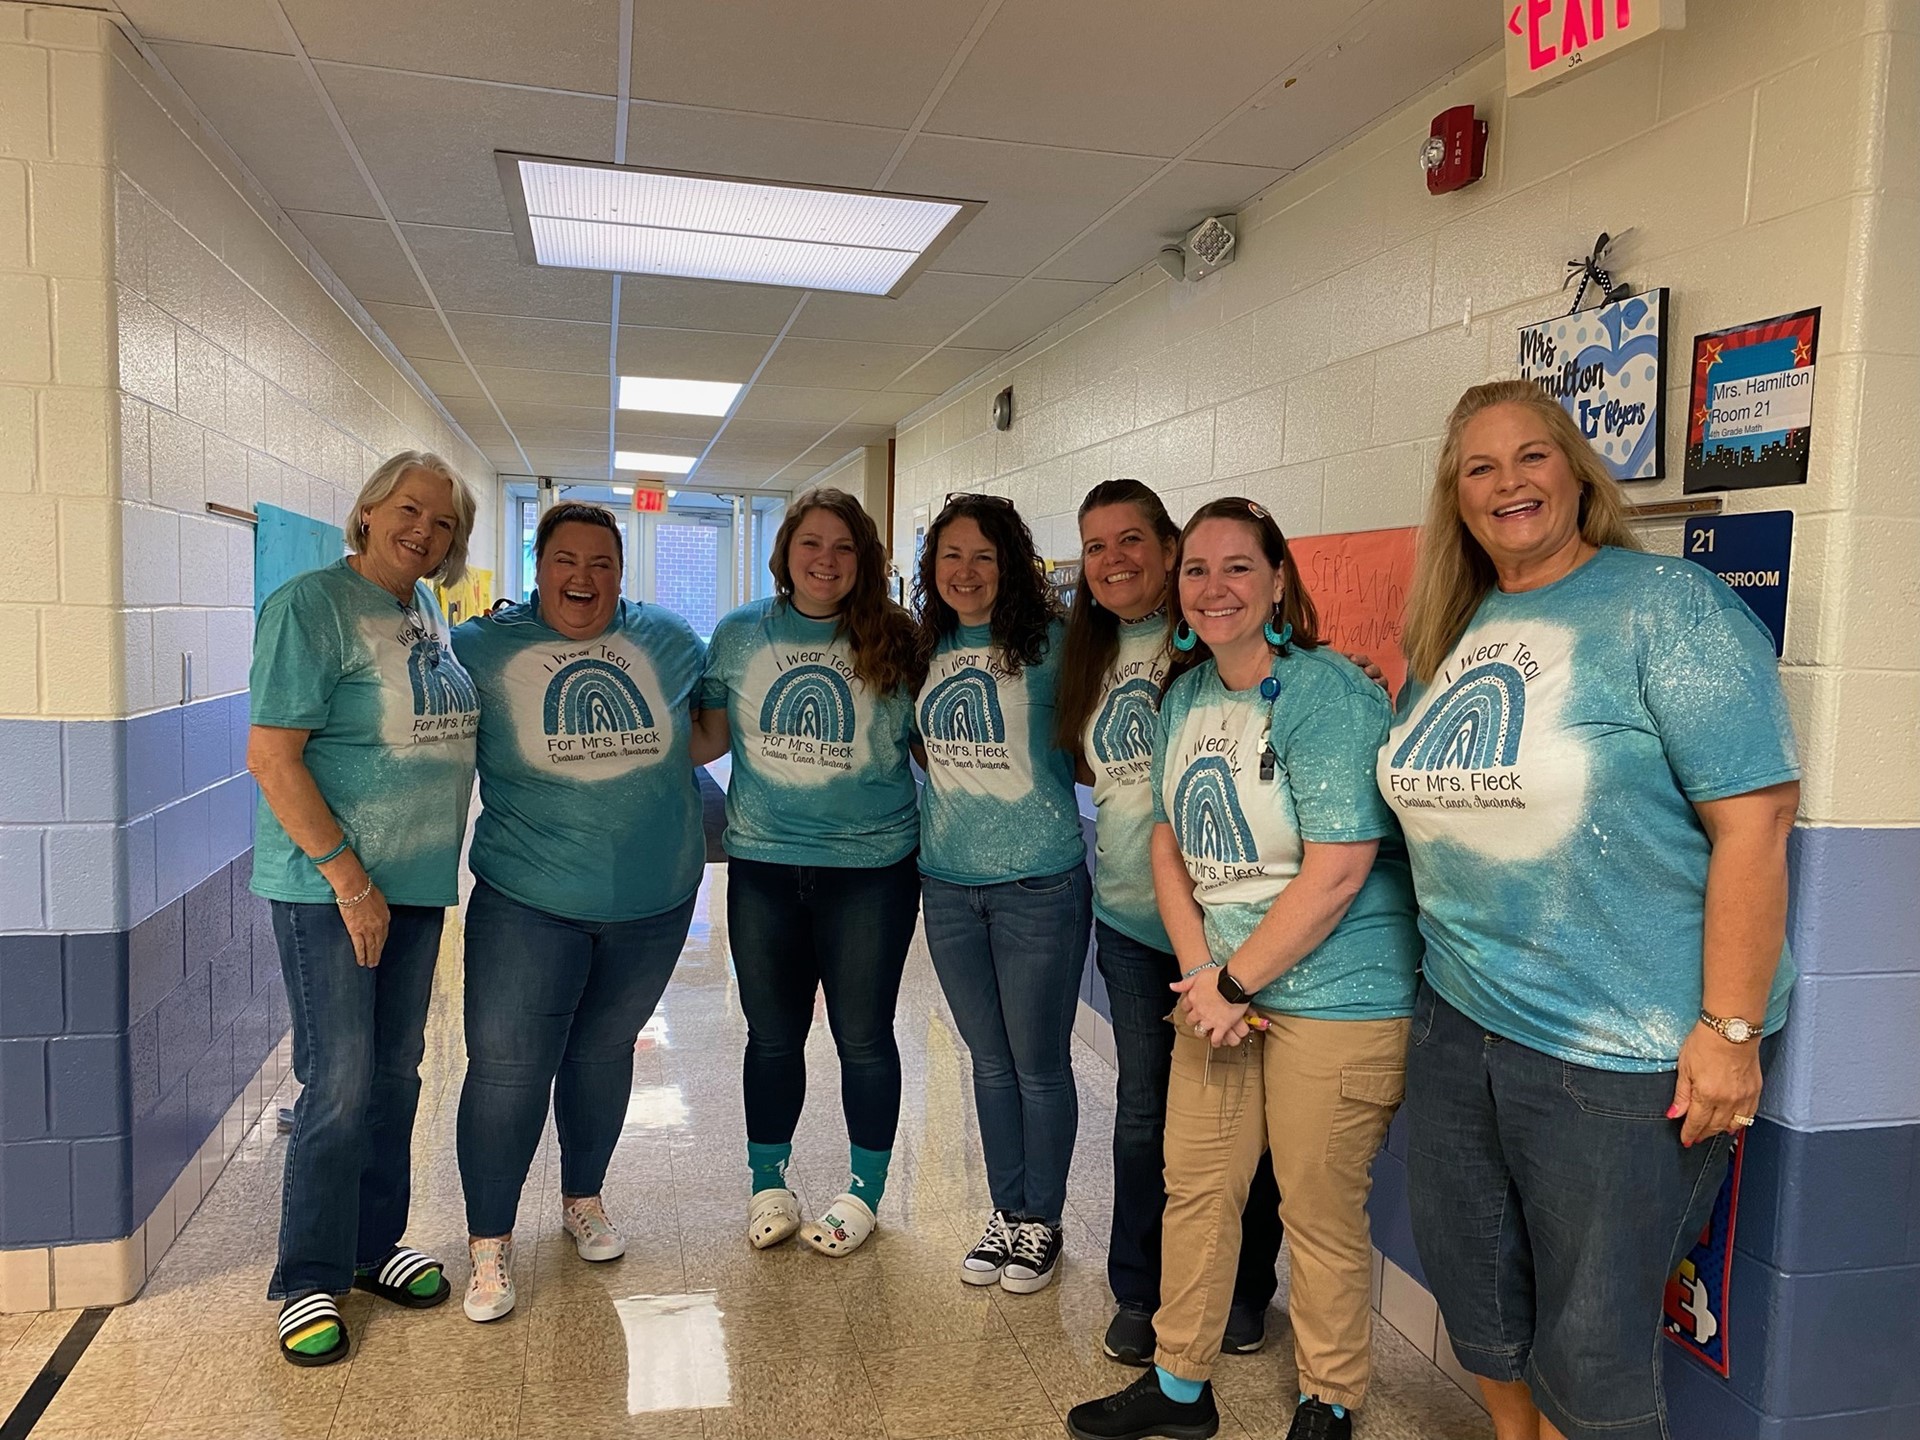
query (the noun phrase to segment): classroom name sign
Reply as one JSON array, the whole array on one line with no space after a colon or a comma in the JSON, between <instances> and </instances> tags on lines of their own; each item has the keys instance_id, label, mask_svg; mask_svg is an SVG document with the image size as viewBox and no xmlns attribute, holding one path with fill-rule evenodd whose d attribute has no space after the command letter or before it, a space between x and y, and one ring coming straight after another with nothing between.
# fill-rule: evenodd
<instances>
[{"instance_id":1,"label":"classroom name sign","mask_svg":"<svg viewBox=\"0 0 1920 1440\"><path fill-rule=\"evenodd\" d=\"M1518 340L1518 373L1556 400L1568 413L1617 481L1652 480L1665 474L1663 409L1667 291L1663 288L1522 328Z\"/></svg>"},{"instance_id":2,"label":"classroom name sign","mask_svg":"<svg viewBox=\"0 0 1920 1440\"><path fill-rule=\"evenodd\" d=\"M1820 309L1816 308L1696 336L1689 393L1688 434L1684 486L1687 493L1804 484L1808 474Z\"/></svg>"}]
</instances>

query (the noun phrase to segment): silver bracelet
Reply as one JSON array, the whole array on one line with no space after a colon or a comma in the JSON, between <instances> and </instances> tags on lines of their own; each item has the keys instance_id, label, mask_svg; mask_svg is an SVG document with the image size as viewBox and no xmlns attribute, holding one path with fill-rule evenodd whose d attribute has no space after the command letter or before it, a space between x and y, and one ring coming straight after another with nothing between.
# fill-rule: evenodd
<instances>
[{"instance_id":1,"label":"silver bracelet","mask_svg":"<svg viewBox=\"0 0 1920 1440\"><path fill-rule=\"evenodd\" d=\"M1202 971L1209 968L1221 968L1223 963L1215 958L1210 960L1187 971L1182 977L1183 981L1192 979Z\"/></svg>"},{"instance_id":2,"label":"silver bracelet","mask_svg":"<svg viewBox=\"0 0 1920 1440\"><path fill-rule=\"evenodd\" d=\"M375 887L370 877L365 887L357 894L350 898L336 900L337 907L344 911L361 905L370 897Z\"/></svg>"}]
</instances>

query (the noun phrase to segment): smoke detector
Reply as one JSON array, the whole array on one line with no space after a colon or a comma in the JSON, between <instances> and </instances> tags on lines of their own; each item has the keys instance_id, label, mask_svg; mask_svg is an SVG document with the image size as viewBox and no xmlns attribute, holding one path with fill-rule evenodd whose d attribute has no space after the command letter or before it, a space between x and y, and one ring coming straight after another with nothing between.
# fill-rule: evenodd
<instances>
[{"instance_id":1,"label":"smoke detector","mask_svg":"<svg viewBox=\"0 0 1920 1440\"><path fill-rule=\"evenodd\" d=\"M1237 240L1237 214L1207 217L1187 233L1180 244L1163 248L1156 260L1175 280L1198 281L1230 263L1234 257Z\"/></svg>"}]
</instances>

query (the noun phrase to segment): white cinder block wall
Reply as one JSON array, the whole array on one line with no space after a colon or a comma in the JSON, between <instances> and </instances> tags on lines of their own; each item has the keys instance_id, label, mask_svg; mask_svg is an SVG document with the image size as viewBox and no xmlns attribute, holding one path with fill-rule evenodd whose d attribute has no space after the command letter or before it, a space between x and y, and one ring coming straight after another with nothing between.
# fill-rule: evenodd
<instances>
[{"instance_id":1,"label":"white cinder block wall","mask_svg":"<svg viewBox=\"0 0 1920 1440\"><path fill-rule=\"evenodd\" d=\"M1077 554L1074 507L1094 482L1128 474L1157 486L1178 518L1217 495L1248 493L1270 506L1288 533L1307 534L1417 524L1447 410L1466 385L1514 373L1515 330L1568 308L1564 261L1631 227L1614 272L1639 287L1670 286L1668 479L1630 487L1636 501L1679 496L1691 335L1818 304L1823 307L1811 483L1729 496L1728 509L1797 511L1786 674L1808 767L1803 816L1811 822L1901 824L1920 819L1920 590L1912 557L1920 551L1920 202L1920 7L1909 0L1708 0L1690 7L1690 24L1541 94L1508 100L1496 52L1243 207L1239 260L1210 280L1186 286L1147 266L998 365L900 424L893 546L907 556L915 523L953 490L984 490L1014 499L1051 557ZM1492 126L1486 179L1452 196L1428 196L1415 155L1435 112L1470 101ZM1011 382L1018 418L1005 434L990 428L991 396ZM1648 526L1651 546L1678 549L1679 525Z\"/></svg>"}]
</instances>

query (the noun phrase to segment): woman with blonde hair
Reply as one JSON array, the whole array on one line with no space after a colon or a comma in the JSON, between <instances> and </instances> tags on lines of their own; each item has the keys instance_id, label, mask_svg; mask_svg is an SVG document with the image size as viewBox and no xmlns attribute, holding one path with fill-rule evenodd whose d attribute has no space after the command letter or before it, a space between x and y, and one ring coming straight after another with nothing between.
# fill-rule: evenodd
<instances>
[{"instance_id":1,"label":"woman with blonde hair","mask_svg":"<svg viewBox=\"0 0 1920 1440\"><path fill-rule=\"evenodd\" d=\"M1411 593L1406 640L1411 673L1377 776L1406 833L1427 949L1408 1059L1409 1175L1415 1240L1460 1362L1477 1377L1500 1440L1659 1440L1667 1434L1659 1389L1664 1281L1701 1229L1726 1169L1732 1136L1753 1123L1762 1090L1761 1038L1783 1025L1793 970L1784 946L1787 841L1797 806L1799 769L1769 636L1720 580L1688 561L1640 552L1616 484L1564 411L1533 384L1507 380L1468 389L1448 419Z\"/></svg>"},{"instance_id":2,"label":"woman with blonde hair","mask_svg":"<svg viewBox=\"0 0 1920 1440\"><path fill-rule=\"evenodd\" d=\"M287 992L300 1094L287 1150L278 1262L267 1293L284 1302L277 1331L282 1357L304 1367L346 1358L351 1343L335 1299L352 1287L414 1309L440 1304L451 1293L439 1261L401 1244L410 1200L410 1148L428 1008L445 907L453 904L474 774L478 702L474 684L456 656L428 579L454 584L463 576L476 503L466 483L437 455L407 450L386 461L361 488L346 531L350 556L288 582L266 600L257 622L251 677L248 764L261 792L250 888L269 901Z\"/></svg>"}]
</instances>

